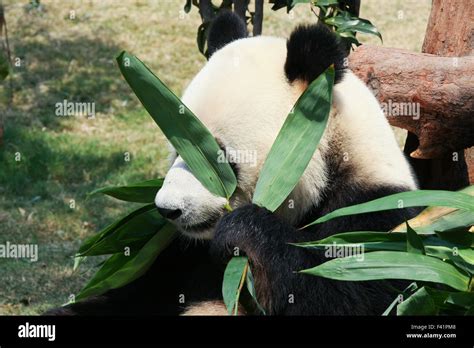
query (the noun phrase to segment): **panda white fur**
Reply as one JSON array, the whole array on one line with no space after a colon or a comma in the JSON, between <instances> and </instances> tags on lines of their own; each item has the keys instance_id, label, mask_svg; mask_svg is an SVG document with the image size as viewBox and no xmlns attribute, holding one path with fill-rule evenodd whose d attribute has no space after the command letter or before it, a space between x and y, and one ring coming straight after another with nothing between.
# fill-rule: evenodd
<instances>
[{"instance_id":1,"label":"panda white fur","mask_svg":"<svg viewBox=\"0 0 474 348\"><path fill-rule=\"evenodd\" d=\"M209 35L210 59L185 90L182 100L209 129L223 149L256 154L254 161L233 163L239 186L231 199L232 213L224 211L225 199L212 194L194 177L181 158L176 156L155 201L160 213L174 223L185 237L175 243L162 254L145 276L123 288L111 291L103 296L62 308L55 314L128 314L147 313L170 314L226 314L220 293L223 271L235 247L248 256L251 263L258 298L268 314L333 314L381 314L394 296L384 282L342 282L294 273L327 261L322 253L293 247L287 243L321 239L334 233L360 230L385 231L411 217L415 211L404 209L338 218L303 231L296 229L333 210L398 192L416 189L416 184L409 165L399 149L391 129L372 93L355 75L344 67L344 52L336 37L322 25L297 27L288 40L261 36L246 39L245 25L233 13L224 13L215 20ZM285 202L274 214L250 203L260 169L287 115L308 84L331 64L335 64L336 70L333 104L327 128L317 150L298 184ZM186 299L184 304L177 300L181 294ZM294 302L287 301L291 294Z\"/></svg>"}]
</instances>

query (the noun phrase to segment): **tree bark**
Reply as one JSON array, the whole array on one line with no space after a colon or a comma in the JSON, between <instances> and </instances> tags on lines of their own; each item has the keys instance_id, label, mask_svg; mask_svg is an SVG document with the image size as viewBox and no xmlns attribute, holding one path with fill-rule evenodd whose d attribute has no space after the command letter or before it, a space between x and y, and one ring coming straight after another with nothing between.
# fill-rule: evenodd
<instances>
[{"instance_id":1,"label":"tree bark","mask_svg":"<svg viewBox=\"0 0 474 348\"><path fill-rule=\"evenodd\" d=\"M452 158L453 153L474 145L474 118L472 114L474 109L474 80L472 76L474 71L474 56L470 56L455 58L416 53L404 50L366 45L361 45L349 56L349 66L371 89L380 102L390 123L394 126L406 129L417 136L420 142L419 146L410 153L411 157L419 159L429 159L447 157Z\"/></svg>"},{"instance_id":2,"label":"tree bark","mask_svg":"<svg viewBox=\"0 0 474 348\"><path fill-rule=\"evenodd\" d=\"M422 52L434 54L442 56L459 56L474 55L474 6L472 0L433 0L432 8L422 49Z\"/></svg>"},{"instance_id":3,"label":"tree bark","mask_svg":"<svg viewBox=\"0 0 474 348\"><path fill-rule=\"evenodd\" d=\"M473 73L474 31L474 2L470 0L433 0L432 8L423 46L423 52L432 55L412 53L400 50L365 47L360 48L350 56L350 66L374 90L380 102L414 102L420 104L420 118L401 116L389 118L390 123L409 130L404 151L409 157L422 189L443 189L456 190L469 185L469 177L463 149L474 145L473 103L474 87ZM470 163L471 182L474 182L474 157L471 152L466 158Z\"/></svg>"},{"instance_id":4,"label":"tree bark","mask_svg":"<svg viewBox=\"0 0 474 348\"><path fill-rule=\"evenodd\" d=\"M474 3L470 0L433 0L432 7L423 45L422 52L443 56L456 57L472 55L474 51ZM412 160L414 168L424 179L419 181L429 188L461 188L474 181L474 158L464 158L464 154L461 151L458 160L454 161L452 156L441 157L428 160ZM442 117L443 111L434 110L430 113L430 117ZM471 181L469 177L468 165L465 160L468 159L471 175ZM413 147L406 144L406 151L410 152ZM472 75L472 69L467 76L471 76L471 85L473 84ZM437 185L444 180L446 186ZM409 133L409 137L415 137Z\"/></svg>"}]
</instances>

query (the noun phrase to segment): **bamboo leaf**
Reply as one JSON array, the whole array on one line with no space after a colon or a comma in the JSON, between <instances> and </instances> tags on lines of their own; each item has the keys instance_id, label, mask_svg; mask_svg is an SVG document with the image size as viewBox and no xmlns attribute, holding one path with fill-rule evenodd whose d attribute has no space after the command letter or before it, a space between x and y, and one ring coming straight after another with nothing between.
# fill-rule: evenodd
<instances>
[{"instance_id":1,"label":"bamboo leaf","mask_svg":"<svg viewBox=\"0 0 474 348\"><path fill-rule=\"evenodd\" d=\"M329 6L338 5L338 0L316 0L315 3L315 5L319 7L322 6Z\"/></svg>"},{"instance_id":2,"label":"bamboo leaf","mask_svg":"<svg viewBox=\"0 0 474 348\"><path fill-rule=\"evenodd\" d=\"M296 5L301 4L308 4L313 1L311 0L290 0L291 3L290 6L293 7Z\"/></svg>"},{"instance_id":3,"label":"bamboo leaf","mask_svg":"<svg viewBox=\"0 0 474 348\"><path fill-rule=\"evenodd\" d=\"M134 211L123 218L113 223L92 237L86 240L81 246L78 252L78 256L109 254L111 253L122 252L125 246L134 247L138 247L146 243L148 239L158 231L167 222L158 213L154 204L149 204Z\"/></svg>"},{"instance_id":4,"label":"bamboo leaf","mask_svg":"<svg viewBox=\"0 0 474 348\"><path fill-rule=\"evenodd\" d=\"M259 312L264 315L266 314L264 309L260 304L258 301L254 284L254 280L252 272L250 267L248 267L246 281L247 289L253 300Z\"/></svg>"},{"instance_id":5,"label":"bamboo leaf","mask_svg":"<svg viewBox=\"0 0 474 348\"><path fill-rule=\"evenodd\" d=\"M191 9L192 5L192 0L186 0L186 2L184 6L184 9L185 13L189 13Z\"/></svg>"},{"instance_id":6,"label":"bamboo leaf","mask_svg":"<svg viewBox=\"0 0 474 348\"><path fill-rule=\"evenodd\" d=\"M224 275L222 291L224 302L228 311L230 315L237 314L238 308L238 301L240 293L242 282L245 281L248 265L248 258L241 256L237 257L233 257L229 262L225 270Z\"/></svg>"},{"instance_id":7,"label":"bamboo leaf","mask_svg":"<svg viewBox=\"0 0 474 348\"><path fill-rule=\"evenodd\" d=\"M474 293L470 292L451 292L432 288L426 286L421 288L414 294L401 303L397 308L397 315L435 315L442 314L445 309L455 310L455 308L458 308L458 315L462 315L464 311L474 305Z\"/></svg>"},{"instance_id":8,"label":"bamboo leaf","mask_svg":"<svg viewBox=\"0 0 474 348\"><path fill-rule=\"evenodd\" d=\"M320 249L324 249L329 246L336 245L346 245L361 244L364 248L364 250L383 250L406 251L406 235L401 233L391 233L367 231L357 231L355 232L337 233L321 240L299 243L294 243L293 245L300 247Z\"/></svg>"},{"instance_id":9,"label":"bamboo leaf","mask_svg":"<svg viewBox=\"0 0 474 348\"><path fill-rule=\"evenodd\" d=\"M467 210L472 213L474 210L474 198L464 193L438 190L419 190L415 191L402 192L377 199L364 203L342 208L334 211L320 218L304 227L303 228L330 220L334 218L350 215L404 208L420 206L444 206L457 208Z\"/></svg>"},{"instance_id":10,"label":"bamboo leaf","mask_svg":"<svg viewBox=\"0 0 474 348\"><path fill-rule=\"evenodd\" d=\"M456 246L469 247L474 246L474 234L469 231L469 227L458 227L460 228L455 228L441 232L435 231L436 235L441 239L451 243Z\"/></svg>"},{"instance_id":11,"label":"bamboo leaf","mask_svg":"<svg viewBox=\"0 0 474 348\"><path fill-rule=\"evenodd\" d=\"M334 67L331 66L314 81L309 86L296 103L293 111L288 115L265 161L257 182L252 202L274 212L287 197L296 185L311 159L322 136L328 119L332 101L332 89L334 81Z\"/></svg>"},{"instance_id":12,"label":"bamboo leaf","mask_svg":"<svg viewBox=\"0 0 474 348\"><path fill-rule=\"evenodd\" d=\"M415 293L409 297L397 306L397 315L438 315L439 309L434 300L428 291L423 286Z\"/></svg>"},{"instance_id":13,"label":"bamboo leaf","mask_svg":"<svg viewBox=\"0 0 474 348\"><path fill-rule=\"evenodd\" d=\"M474 225L474 215L472 211L468 210L462 210L458 209L438 218L438 219L431 224L419 227L416 229L419 234L423 234L430 233L434 231L444 233L445 231L449 231L459 227L468 227ZM398 227L397 230L398 233Z\"/></svg>"},{"instance_id":14,"label":"bamboo leaf","mask_svg":"<svg viewBox=\"0 0 474 348\"><path fill-rule=\"evenodd\" d=\"M88 251L81 255L82 256L106 255L120 252L124 252L125 248L129 250L138 250L158 231L165 225L167 221L159 215L156 209L139 215L124 225L119 227L112 233L96 242Z\"/></svg>"},{"instance_id":15,"label":"bamboo leaf","mask_svg":"<svg viewBox=\"0 0 474 348\"><path fill-rule=\"evenodd\" d=\"M434 214L435 210L439 215L429 220L427 216L421 217L419 221L416 217L407 222L420 234L432 233L434 231L442 232L451 230L458 227L469 227L474 225L474 215L472 211L439 207L431 207L420 213L422 214L429 209L434 208L434 209L429 211ZM406 232L405 224L402 226L398 226L391 231L395 232ZM424 217L428 219L423 221Z\"/></svg>"},{"instance_id":16,"label":"bamboo leaf","mask_svg":"<svg viewBox=\"0 0 474 348\"><path fill-rule=\"evenodd\" d=\"M158 255L171 243L176 236L176 230L174 226L168 223L149 240L139 251L132 253L128 256L123 253L116 254L112 256L106 261L95 275L76 297L76 301L94 295L99 295L109 290L121 287L129 283L143 275L153 263Z\"/></svg>"},{"instance_id":17,"label":"bamboo leaf","mask_svg":"<svg viewBox=\"0 0 474 348\"><path fill-rule=\"evenodd\" d=\"M300 243L289 243L299 247L322 249L332 245L343 245L360 244L368 251L381 250L406 251L407 235L403 233L381 232L369 231L358 231L354 232L347 232L335 234L320 240ZM431 248L439 248L443 247L452 253L454 247L461 252L469 250L470 245L462 244L457 244L445 238L440 238L435 234L426 235L420 236L428 255Z\"/></svg>"},{"instance_id":18,"label":"bamboo leaf","mask_svg":"<svg viewBox=\"0 0 474 348\"><path fill-rule=\"evenodd\" d=\"M425 255L425 249L423 243L423 241L420 236L418 236L416 231L411 228L407 222L407 252Z\"/></svg>"},{"instance_id":19,"label":"bamboo leaf","mask_svg":"<svg viewBox=\"0 0 474 348\"><path fill-rule=\"evenodd\" d=\"M327 250L335 245L342 246L356 246L363 247L364 252L377 251L407 251L407 235L403 233L390 233L367 231L360 231L356 232L349 232L336 234L321 240L291 244L300 247ZM463 245L458 245L444 239L438 238L435 234L418 236L421 238L426 255L432 256L442 260L450 260L467 273L474 274L474 250L470 247Z\"/></svg>"},{"instance_id":20,"label":"bamboo leaf","mask_svg":"<svg viewBox=\"0 0 474 348\"><path fill-rule=\"evenodd\" d=\"M418 234L433 233L433 231L437 231L441 232L463 226L463 227L472 226L474 223L474 215L471 211L461 210L454 208L433 206L425 209L418 215L408 221L408 222L412 228L416 229ZM474 195L474 184L458 191L472 196ZM395 232L406 232L406 224L402 223L391 231Z\"/></svg>"},{"instance_id":21,"label":"bamboo leaf","mask_svg":"<svg viewBox=\"0 0 474 348\"><path fill-rule=\"evenodd\" d=\"M235 190L237 182L234 174L230 166L227 162L218 161L218 155L220 148L215 139L197 117L165 86L161 80L157 77L137 58L123 51L117 58L118 65L123 75L138 98L196 177L209 191L219 196L229 198Z\"/></svg>"},{"instance_id":22,"label":"bamboo leaf","mask_svg":"<svg viewBox=\"0 0 474 348\"><path fill-rule=\"evenodd\" d=\"M351 16L347 11L341 11L341 13L333 17L327 18L323 21L328 25L335 26L339 32L343 31L358 32L367 34L371 34L376 36L383 42L382 36L375 26L368 20L356 17Z\"/></svg>"},{"instance_id":23,"label":"bamboo leaf","mask_svg":"<svg viewBox=\"0 0 474 348\"><path fill-rule=\"evenodd\" d=\"M105 194L120 200L131 202L144 203L153 203L158 191L162 186L163 182L162 178L135 183L124 186L113 186L101 188L93 191L88 195L93 195L99 193Z\"/></svg>"},{"instance_id":24,"label":"bamboo leaf","mask_svg":"<svg viewBox=\"0 0 474 348\"><path fill-rule=\"evenodd\" d=\"M398 295L382 314L382 316L386 316L390 315L391 312L395 306L402 302L404 297L408 294L412 293L418 289L418 286L416 282L413 282L404 289L401 294Z\"/></svg>"},{"instance_id":25,"label":"bamboo leaf","mask_svg":"<svg viewBox=\"0 0 474 348\"><path fill-rule=\"evenodd\" d=\"M391 251L378 251L376 252L366 253L363 261L355 261L352 257L334 259L313 268L304 270L300 272L332 279L350 281L357 281L387 279L407 279L415 281L423 281L441 283L462 291L467 291L470 278L456 269L454 266L433 257L411 253Z\"/></svg>"}]
</instances>

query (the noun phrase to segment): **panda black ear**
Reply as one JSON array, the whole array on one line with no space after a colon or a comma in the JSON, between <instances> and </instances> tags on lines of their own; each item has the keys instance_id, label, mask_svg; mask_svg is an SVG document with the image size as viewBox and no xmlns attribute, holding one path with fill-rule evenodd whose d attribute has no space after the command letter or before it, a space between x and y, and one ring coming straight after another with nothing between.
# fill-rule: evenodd
<instances>
[{"instance_id":1,"label":"panda black ear","mask_svg":"<svg viewBox=\"0 0 474 348\"><path fill-rule=\"evenodd\" d=\"M246 24L238 15L230 11L222 11L213 20L210 27L208 35L208 57L211 57L215 52L231 42L248 36Z\"/></svg>"},{"instance_id":2,"label":"panda black ear","mask_svg":"<svg viewBox=\"0 0 474 348\"><path fill-rule=\"evenodd\" d=\"M295 29L290 36L287 42L287 55L286 62L284 67L286 76L290 82L297 80L301 80L310 83L329 67L333 63L335 67L335 83L339 82L343 75L345 67L344 62L346 55L345 48L339 37L323 24L316 24L314 25L300 26Z\"/></svg>"}]
</instances>

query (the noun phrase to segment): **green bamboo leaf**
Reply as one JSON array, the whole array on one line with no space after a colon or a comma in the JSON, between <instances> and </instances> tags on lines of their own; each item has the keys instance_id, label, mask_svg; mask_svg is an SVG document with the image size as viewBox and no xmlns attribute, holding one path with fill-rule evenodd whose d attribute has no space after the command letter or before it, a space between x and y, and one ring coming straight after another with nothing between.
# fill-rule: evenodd
<instances>
[{"instance_id":1,"label":"green bamboo leaf","mask_svg":"<svg viewBox=\"0 0 474 348\"><path fill-rule=\"evenodd\" d=\"M197 35L196 39L198 47L199 50L202 55L208 59L207 38L210 27L211 21L207 21L200 24L197 30Z\"/></svg>"},{"instance_id":2,"label":"green bamboo leaf","mask_svg":"<svg viewBox=\"0 0 474 348\"><path fill-rule=\"evenodd\" d=\"M397 306L397 315L437 315L439 312L439 308L436 304L430 293L429 293L424 286L415 293L409 297Z\"/></svg>"},{"instance_id":3,"label":"green bamboo leaf","mask_svg":"<svg viewBox=\"0 0 474 348\"><path fill-rule=\"evenodd\" d=\"M451 230L460 227L466 227L474 225L474 214L469 211L452 208L433 206L425 209L418 215L408 221L408 222L412 228L416 229L418 234L433 233L433 231L441 232ZM474 184L458 191L459 192L474 196ZM402 223L391 231L395 232L406 232L406 224Z\"/></svg>"},{"instance_id":4,"label":"green bamboo leaf","mask_svg":"<svg viewBox=\"0 0 474 348\"><path fill-rule=\"evenodd\" d=\"M229 163L217 160L220 148L215 139L201 122L158 78L137 58L123 51L117 58L118 65L123 75L138 98L186 163L198 180L211 192L219 196L229 198L235 190L237 182Z\"/></svg>"},{"instance_id":5,"label":"green bamboo leaf","mask_svg":"<svg viewBox=\"0 0 474 348\"><path fill-rule=\"evenodd\" d=\"M458 249L458 252L461 257L468 263L472 265L474 265L474 251L471 247L471 249Z\"/></svg>"},{"instance_id":6,"label":"green bamboo leaf","mask_svg":"<svg viewBox=\"0 0 474 348\"><path fill-rule=\"evenodd\" d=\"M445 215L440 217L435 221L431 224L419 227L415 230L420 234L430 233L434 231L440 232L449 231L459 227L469 227L474 225L474 215L472 211L466 210L455 210ZM396 231L398 232L398 227Z\"/></svg>"},{"instance_id":7,"label":"green bamboo leaf","mask_svg":"<svg viewBox=\"0 0 474 348\"><path fill-rule=\"evenodd\" d=\"M449 260L450 260L460 269L467 273L467 274L474 275L474 263L468 261L466 258L470 256L471 258L474 253L473 249L467 249L465 250L451 250L451 251L448 255Z\"/></svg>"},{"instance_id":8,"label":"green bamboo leaf","mask_svg":"<svg viewBox=\"0 0 474 348\"><path fill-rule=\"evenodd\" d=\"M258 301L254 284L254 280L252 272L250 267L249 266L247 272L246 281L247 289L253 300L259 312L264 315L266 314L264 309L260 304Z\"/></svg>"},{"instance_id":9,"label":"green bamboo leaf","mask_svg":"<svg viewBox=\"0 0 474 348\"><path fill-rule=\"evenodd\" d=\"M377 252L366 253L364 259L360 261L356 261L351 257L334 259L313 268L300 271L300 272L332 279L350 281L357 281L387 279L403 279L441 283L462 291L467 291L470 278L451 265L438 259L428 256L404 252L388 251L375 251Z\"/></svg>"},{"instance_id":10,"label":"green bamboo leaf","mask_svg":"<svg viewBox=\"0 0 474 348\"><path fill-rule=\"evenodd\" d=\"M321 249L325 249L328 247L335 245L350 245L359 244L363 246L365 250L383 250L406 251L406 235L402 233L392 233L368 231L358 231L354 232L348 232L335 234L321 240L299 243L295 243L291 244L299 247Z\"/></svg>"},{"instance_id":11,"label":"green bamboo leaf","mask_svg":"<svg viewBox=\"0 0 474 348\"><path fill-rule=\"evenodd\" d=\"M238 257L233 257L229 262L225 270L224 275L222 291L224 302L228 311L230 315L237 314L238 306L238 300L240 295L240 291L242 283L245 280L248 267L248 261L247 257L240 256Z\"/></svg>"},{"instance_id":12,"label":"green bamboo leaf","mask_svg":"<svg viewBox=\"0 0 474 348\"><path fill-rule=\"evenodd\" d=\"M298 4L308 4L313 1L311 0L290 0L291 3L290 6L293 7Z\"/></svg>"},{"instance_id":13,"label":"green bamboo leaf","mask_svg":"<svg viewBox=\"0 0 474 348\"><path fill-rule=\"evenodd\" d=\"M301 243L289 243L291 244L300 247L324 250L335 245L342 246L352 246L357 245L362 246L365 251L407 251L407 235L404 233L394 233L367 231L358 231L356 232L348 232L336 234L320 240ZM419 236L422 240L426 255L436 257L442 260L453 259L456 255L460 256L454 260L458 261L462 261L464 266L468 268L464 270L471 269L474 264L474 250L468 246L460 244L455 244L445 239L441 239L434 234Z\"/></svg>"},{"instance_id":14,"label":"green bamboo leaf","mask_svg":"<svg viewBox=\"0 0 474 348\"><path fill-rule=\"evenodd\" d=\"M316 0L314 3L315 5L319 7L322 6L329 6L338 5L338 0Z\"/></svg>"},{"instance_id":15,"label":"green bamboo leaf","mask_svg":"<svg viewBox=\"0 0 474 348\"><path fill-rule=\"evenodd\" d=\"M422 237L418 236L417 232L410 227L407 222L407 252L425 255L425 249L424 247Z\"/></svg>"},{"instance_id":16,"label":"green bamboo leaf","mask_svg":"<svg viewBox=\"0 0 474 348\"><path fill-rule=\"evenodd\" d=\"M455 228L441 232L435 231L436 235L441 239L451 243L454 245L465 247L469 247L474 246L474 234L469 231L469 227L463 227Z\"/></svg>"},{"instance_id":17,"label":"green bamboo leaf","mask_svg":"<svg viewBox=\"0 0 474 348\"><path fill-rule=\"evenodd\" d=\"M191 9L192 5L192 0L186 0L186 2L184 6L184 9L185 13L189 13Z\"/></svg>"},{"instance_id":18,"label":"green bamboo leaf","mask_svg":"<svg viewBox=\"0 0 474 348\"><path fill-rule=\"evenodd\" d=\"M81 246L78 252L78 256L94 255L98 255L105 250L105 254L123 251L123 247L117 250L113 249L111 250L107 249L107 244L112 245L114 240L120 241L124 236L128 239L135 236L139 239L151 234L152 235L160 228L163 226L166 221L159 215L154 204L149 204L137 209L121 219L111 224L95 235L85 241Z\"/></svg>"},{"instance_id":19,"label":"green bamboo leaf","mask_svg":"<svg viewBox=\"0 0 474 348\"><path fill-rule=\"evenodd\" d=\"M138 250L158 231L166 224L167 220L160 216L156 209L153 209L137 216L123 225L114 230L112 233L94 243L86 252L80 256L86 256L103 255L121 252L124 252L125 248L129 250Z\"/></svg>"},{"instance_id":20,"label":"green bamboo leaf","mask_svg":"<svg viewBox=\"0 0 474 348\"><path fill-rule=\"evenodd\" d=\"M469 308L464 314L466 316L474 316L474 306L473 306Z\"/></svg>"},{"instance_id":21,"label":"green bamboo leaf","mask_svg":"<svg viewBox=\"0 0 474 348\"><path fill-rule=\"evenodd\" d=\"M416 282L413 282L404 289L401 294L398 295L382 314L382 316L386 316L390 315L391 311L399 304L400 304L407 295L412 293L418 289L418 286Z\"/></svg>"},{"instance_id":22,"label":"green bamboo leaf","mask_svg":"<svg viewBox=\"0 0 474 348\"><path fill-rule=\"evenodd\" d=\"M105 194L120 200L131 202L144 203L153 203L158 191L162 186L163 182L163 178L160 178L136 183L124 186L113 186L101 188L93 191L88 195L93 195L99 193Z\"/></svg>"},{"instance_id":23,"label":"green bamboo leaf","mask_svg":"<svg viewBox=\"0 0 474 348\"><path fill-rule=\"evenodd\" d=\"M458 315L462 315L464 311L474 305L474 293L470 292L453 292L436 289L426 286L420 289L414 294L399 305L397 309L397 315L435 315L442 314L445 309L453 310L458 307Z\"/></svg>"},{"instance_id":24,"label":"green bamboo leaf","mask_svg":"<svg viewBox=\"0 0 474 348\"><path fill-rule=\"evenodd\" d=\"M95 275L76 297L76 301L94 295L99 295L109 290L121 287L129 283L143 275L153 263L158 255L171 243L176 236L176 230L174 226L168 223L159 231L137 252L133 252L128 256L122 253L113 255L106 261Z\"/></svg>"},{"instance_id":25,"label":"green bamboo leaf","mask_svg":"<svg viewBox=\"0 0 474 348\"><path fill-rule=\"evenodd\" d=\"M375 35L383 42L382 36L375 26L368 20L356 17L351 16L347 11L341 11L338 15L324 19L324 22L328 25L336 27L338 32L345 32L349 31Z\"/></svg>"},{"instance_id":26,"label":"green bamboo leaf","mask_svg":"<svg viewBox=\"0 0 474 348\"><path fill-rule=\"evenodd\" d=\"M430 288L431 293L432 292L441 292L447 295L444 302L466 308L466 309L471 308L474 304L474 292L449 292Z\"/></svg>"},{"instance_id":27,"label":"green bamboo leaf","mask_svg":"<svg viewBox=\"0 0 474 348\"><path fill-rule=\"evenodd\" d=\"M312 157L325 129L332 102L332 89L334 82L334 67L331 66L315 80L311 84L295 104L294 109L287 117L266 159L257 182L252 202L274 212L287 197L296 185Z\"/></svg>"},{"instance_id":28,"label":"green bamboo leaf","mask_svg":"<svg viewBox=\"0 0 474 348\"><path fill-rule=\"evenodd\" d=\"M355 44L356 46L360 46L361 44L354 34L352 32L348 31L347 32L345 31L340 32L336 31L336 34L340 36L342 39L351 44Z\"/></svg>"},{"instance_id":29,"label":"green bamboo leaf","mask_svg":"<svg viewBox=\"0 0 474 348\"><path fill-rule=\"evenodd\" d=\"M408 223L415 228L418 234L430 234L434 231L441 232L441 233L462 227L468 228L474 224L474 215L471 211L441 207L430 207L426 209L416 217L408 220ZM392 232L406 232L406 225L404 223L392 229Z\"/></svg>"},{"instance_id":30,"label":"green bamboo leaf","mask_svg":"<svg viewBox=\"0 0 474 348\"><path fill-rule=\"evenodd\" d=\"M420 206L441 206L452 207L467 210L471 212L474 211L474 198L469 195L459 192L454 192L438 190L419 190L415 191L402 192L377 199L364 203L342 208L334 211L320 218L304 227L303 228L330 220L334 218L343 216L388 210Z\"/></svg>"}]
</instances>

